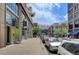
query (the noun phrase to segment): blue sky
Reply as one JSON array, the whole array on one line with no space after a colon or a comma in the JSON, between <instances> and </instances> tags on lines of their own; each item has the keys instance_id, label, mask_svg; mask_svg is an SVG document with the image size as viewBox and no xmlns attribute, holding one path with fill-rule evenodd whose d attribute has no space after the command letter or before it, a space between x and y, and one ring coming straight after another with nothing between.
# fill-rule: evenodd
<instances>
[{"instance_id":1,"label":"blue sky","mask_svg":"<svg viewBox=\"0 0 79 59\"><path fill-rule=\"evenodd\" d=\"M33 12L35 12L35 17L33 17L33 22L36 22L43 25L52 25L54 23L60 23L66 21L67 21L67 4L65 3L40 3L42 4L38 3L37 4L33 3L35 4L30 4L32 7Z\"/></svg>"}]
</instances>

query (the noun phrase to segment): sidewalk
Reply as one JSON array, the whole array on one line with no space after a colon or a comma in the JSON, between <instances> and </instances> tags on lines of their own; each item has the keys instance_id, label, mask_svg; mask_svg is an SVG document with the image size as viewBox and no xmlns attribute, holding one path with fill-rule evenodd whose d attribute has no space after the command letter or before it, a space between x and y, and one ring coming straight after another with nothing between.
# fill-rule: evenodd
<instances>
[{"instance_id":1,"label":"sidewalk","mask_svg":"<svg viewBox=\"0 0 79 59\"><path fill-rule=\"evenodd\" d=\"M44 46L39 38L31 38L33 39L22 40L22 43L20 44L13 44L6 47L0 49L0 55L48 55L48 53Z\"/></svg>"}]
</instances>

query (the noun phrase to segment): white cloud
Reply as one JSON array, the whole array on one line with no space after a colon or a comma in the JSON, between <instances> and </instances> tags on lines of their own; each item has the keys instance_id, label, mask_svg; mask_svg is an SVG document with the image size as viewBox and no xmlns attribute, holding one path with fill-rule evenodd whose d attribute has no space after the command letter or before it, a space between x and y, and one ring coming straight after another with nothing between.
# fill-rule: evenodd
<instances>
[{"instance_id":1,"label":"white cloud","mask_svg":"<svg viewBox=\"0 0 79 59\"><path fill-rule=\"evenodd\" d=\"M64 15L64 20L67 21L68 19L68 14Z\"/></svg>"},{"instance_id":2,"label":"white cloud","mask_svg":"<svg viewBox=\"0 0 79 59\"><path fill-rule=\"evenodd\" d=\"M56 3L54 3L54 5L60 8L61 7L60 4Z\"/></svg>"},{"instance_id":3,"label":"white cloud","mask_svg":"<svg viewBox=\"0 0 79 59\"><path fill-rule=\"evenodd\" d=\"M56 3L52 4L48 4L50 3L46 4L48 3L44 4L30 4L32 7L34 13L35 11L35 17L33 17L33 22L38 22L40 25L40 23L45 24L45 23L51 25L50 24L56 23L54 22L59 22L59 20L58 20L56 15L52 13L51 14L52 7L58 6L56 7L60 8L60 5ZM49 10L46 10L47 9ZM48 23L46 23L46 22L47 22Z\"/></svg>"}]
</instances>

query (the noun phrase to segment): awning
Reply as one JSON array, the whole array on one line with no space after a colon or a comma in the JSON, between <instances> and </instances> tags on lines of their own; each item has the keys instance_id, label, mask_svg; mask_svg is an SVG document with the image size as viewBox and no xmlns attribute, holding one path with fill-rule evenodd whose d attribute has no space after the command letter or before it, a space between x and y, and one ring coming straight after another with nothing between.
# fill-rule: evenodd
<instances>
[{"instance_id":1,"label":"awning","mask_svg":"<svg viewBox=\"0 0 79 59\"><path fill-rule=\"evenodd\" d=\"M73 33L73 35L75 35L79 33L79 28L77 31L76 29Z\"/></svg>"},{"instance_id":2,"label":"awning","mask_svg":"<svg viewBox=\"0 0 79 59\"><path fill-rule=\"evenodd\" d=\"M75 24L79 24L79 21L76 21Z\"/></svg>"},{"instance_id":3,"label":"awning","mask_svg":"<svg viewBox=\"0 0 79 59\"><path fill-rule=\"evenodd\" d=\"M73 32L69 32L68 35L73 35Z\"/></svg>"}]
</instances>

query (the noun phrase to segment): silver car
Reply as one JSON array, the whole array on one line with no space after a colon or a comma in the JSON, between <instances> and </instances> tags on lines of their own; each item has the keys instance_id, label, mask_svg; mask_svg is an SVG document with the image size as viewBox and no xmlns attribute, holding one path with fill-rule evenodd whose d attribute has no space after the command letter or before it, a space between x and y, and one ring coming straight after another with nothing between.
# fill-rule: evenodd
<instances>
[{"instance_id":1,"label":"silver car","mask_svg":"<svg viewBox=\"0 0 79 59\"><path fill-rule=\"evenodd\" d=\"M45 44L49 49L51 51L57 51L58 50L58 46L62 45L61 44L61 42L57 39L59 38L50 37L46 42L45 40Z\"/></svg>"},{"instance_id":2,"label":"silver car","mask_svg":"<svg viewBox=\"0 0 79 59\"><path fill-rule=\"evenodd\" d=\"M58 54L63 55L79 55L79 42L73 41L65 41L67 40L63 41L61 45L58 47Z\"/></svg>"}]
</instances>

